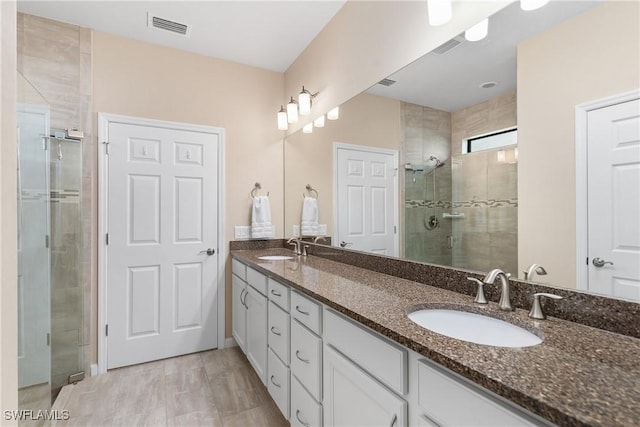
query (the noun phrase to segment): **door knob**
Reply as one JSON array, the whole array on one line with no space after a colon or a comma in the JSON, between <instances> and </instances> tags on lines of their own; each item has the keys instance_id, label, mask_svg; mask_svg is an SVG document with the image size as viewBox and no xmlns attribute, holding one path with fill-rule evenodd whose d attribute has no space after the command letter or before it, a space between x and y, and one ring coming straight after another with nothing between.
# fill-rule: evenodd
<instances>
[{"instance_id":1,"label":"door knob","mask_svg":"<svg viewBox=\"0 0 640 427\"><path fill-rule=\"evenodd\" d=\"M598 257L597 257L592 260L592 264L596 267L600 268L607 264L614 265L614 263L609 261L606 261Z\"/></svg>"},{"instance_id":2,"label":"door knob","mask_svg":"<svg viewBox=\"0 0 640 427\"><path fill-rule=\"evenodd\" d=\"M205 254L205 253L209 256L211 256L215 254L215 249L211 248L209 248L205 250L199 252L199 254Z\"/></svg>"},{"instance_id":3,"label":"door knob","mask_svg":"<svg viewBox=\"0 0 640 427\"><path fill-rule=\"evenodd\" d=\"M340 247L341 247L345 248L343 247L351 246L352 244L351 242L341 241L340 243Z\"/></svg>"}]
</instances>

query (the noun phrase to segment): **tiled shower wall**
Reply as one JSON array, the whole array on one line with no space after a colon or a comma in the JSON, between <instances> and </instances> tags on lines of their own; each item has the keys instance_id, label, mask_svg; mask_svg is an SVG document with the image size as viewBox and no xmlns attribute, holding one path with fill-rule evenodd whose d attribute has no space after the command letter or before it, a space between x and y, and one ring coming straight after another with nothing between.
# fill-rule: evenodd
<instances>
[{"instance_id":1,"label":"tiled shower wall","mask_svg":"<svg viewBox=\"0 0 640 427\"><path fill-rule=\"evenodd\" d=\"M516 101L516 93L512 92L452 113L453 189L453 212L465 215L453 220L453 239L454 245L452 266L484 271L499 267L517 277L517 152L514 148L496 149L461 155L462 139L507 128L517 126Z\"/></svg>"},{"instance_id":2,"label":"tiled shower wall","mask_svg":"<svg viewBox=\"0 0 640 427\"><path fill-rule=\"evenodd\" d=\"M410 163L414 170L404 169L404 206L405 218L404 257L412 260L483 271L498 267L517 276L517 152L512 148L504 150L491 150L462 155L462 139L517 125L516 94L512 92L453 113L406 103L402 103L403 163ZM433 214L439 219L439 227L429 231L423 223ZM446 164L432 173L434 163L427 160L433 154ZM432 196L434 175L436 180L436 197ZM444 219L443 213L462 214Z\"/></svg>"},{"instance_id":3,"label":"tiled shower wall","mask_svg":"<svg viewBox=\"0 0 640 427\"><path fill-rule=\"evenodd\" d=\"M91 266L90 251L91 172L94 147L92 143L91 102L92 83L91 78L91 32L87 29L25 14L18 14L18 69L42 95L51 106L51 129L77 128L84 131L84 142L62 142L62 159L58 158L57 141L51 140L51 161L50 175L51 189L51 347L52 397L56 395L60 388L65 385L70 374L88 370L90 289Z\"/></svg>"},{"instance_id":4,"label":"tiled shower wall","mask_svg":"<svg viewBox=\"0 0 640 427\"><path fill-rule=\"evenodd\" d=\"M451 265L452 259L451 234L451 221L443 218L442 213L450 211L451 193L451 113L408 103L401 103L401 123L403 135L402 163L411 165L414 170L404 169L404 204L405 220L404 257L413 260L443 265ZM431 231L424 225L431 215L435 215L440 225ZM434 170L435 162L428 159L432 155L444 162L444 166ZM436 179L436 193L434 197L433 184Z\"/></svg>"}]
</instances>

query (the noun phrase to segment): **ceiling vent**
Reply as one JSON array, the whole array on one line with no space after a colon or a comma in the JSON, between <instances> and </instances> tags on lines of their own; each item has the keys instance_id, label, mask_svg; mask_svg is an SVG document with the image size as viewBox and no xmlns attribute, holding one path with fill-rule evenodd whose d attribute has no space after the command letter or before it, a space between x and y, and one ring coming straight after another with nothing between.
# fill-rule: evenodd
<instances>
[{"instance_id":1,"label":"ceiling vent","mask_svg":"<svg viewBox=\"0 0 640 427\"><path fill-rule=\"evenodd\" d=\"M386 78L382 80L377 83L384 86L388 86L386 87L393 85L397 81Z\"/></svg>"},{"instance_id":2,"label":"ceiling vent","mask_svg":"<svg viewBox=\"0 0 640 427\"><path fill-rule=\"evenodd\" d=\"M185 36L189 36L190 30L191 29L188 25L156 16L148 12L147 26L175 33L181 35Z\"/></svg>"},{"instance_id":3,"label":"ceiling vent","mask_svg":"<svg viewBox=\"0 0 640 427\"><path fill-rule=\"evenodd\" d=\"M463 38L458 36L448 41L434 49L434 50L430 53L438 55L442 55L450 51L461 44L462 44L463 40Z\"/></svg>"}]
</instances>

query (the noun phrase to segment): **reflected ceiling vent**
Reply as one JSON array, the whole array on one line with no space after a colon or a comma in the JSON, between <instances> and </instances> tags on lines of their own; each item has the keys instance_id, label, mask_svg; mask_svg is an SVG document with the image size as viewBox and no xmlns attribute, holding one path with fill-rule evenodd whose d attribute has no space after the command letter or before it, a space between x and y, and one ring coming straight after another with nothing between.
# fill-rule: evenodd
<instances>
[{"instance_id":1,"label":"reflected ceiling vent","mask_svg":"<svg viewBox=\"0 0 640 427\"><path fill-rule=\"evenodd\" d=\"M458 36L448 41L436 48L432 51L430 53L437 55L442 55L450 51L456 47L463 43L464 39L462 37Z\"/></svg>"},{"instance_id":2,"label":"reflected ceiling vent","mask_svg":"<svg viewBox=\"0 0 640 427\"><path fill-rule=\"evenodd\" d=\"M393 85L397 81L386 78L382 80L377 83L384 86L388 86L386 87Z\"/></svg>"},{"instance_id":3,"label":"reflected ceiling vent","mask_svg":"<svg viewBox=\"0 0 640 427\"><path fill-rule=\"evenodd\" d=\"M185 24L170 20L156 16L148 12L147 26L171 32L188 37L190 32L190 27Z\"/></svg>"}]
</instances>

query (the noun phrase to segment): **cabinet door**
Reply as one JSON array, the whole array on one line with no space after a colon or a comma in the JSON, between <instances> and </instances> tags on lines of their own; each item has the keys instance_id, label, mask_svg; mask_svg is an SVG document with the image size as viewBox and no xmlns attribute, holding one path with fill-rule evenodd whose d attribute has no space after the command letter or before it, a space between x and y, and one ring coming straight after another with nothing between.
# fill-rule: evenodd
<instances>
[{"instance_id":1,"label":"cabinet door","mask_svg":"<svg viewBox=\"0 0 640 427\"><path fill-rule=\"evenodd\" d=\"M405 401L386 388L344 357L331 346L325 346L324 357L324 417L326 425L337 426L381 426L398 427L407 425L407 405Z\"/></svg>"},{"instance_id":2,"label":"cabinet door","mask_svg":"<svg viewBox=\"0 0 640 427\"><path fill-rule=\"evenodd\" d=\"M244 300L246 291L246 286L245 282L235 275L232 275L232 335L242 351L246 353L246 309L244 304Z\"/></svg>"},{"instance_id":3,"label":"cabinet door","mask_svg":"<svg viewBox=\"0 0 640 427\"><path fill-rule=\"evenodd\" d=\"M245 304L247 308L246 354L249 361L264 384L266 384L267 364L267 299L251 286L247 286L247 292L245 300Z\"/></svg>"}]
</instances>

